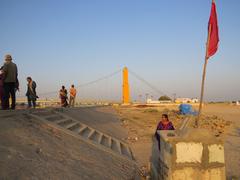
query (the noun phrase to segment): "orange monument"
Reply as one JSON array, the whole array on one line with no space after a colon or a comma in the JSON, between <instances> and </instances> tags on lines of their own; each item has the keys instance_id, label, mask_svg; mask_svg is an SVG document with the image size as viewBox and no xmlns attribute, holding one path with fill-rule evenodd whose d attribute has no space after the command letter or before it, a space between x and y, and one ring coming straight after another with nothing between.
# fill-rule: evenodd
<instances>
[{"instance_id":1,"label":"orange monument","mask_svg":"<svg viewBox=\"0 0 240 180\"><path fill-rule=\"evenodd\" d=\"M129 90L128 75L128 71L127 67L124 67L123 70L123 81L122 96L123 96L122 99L122 103L125 104L129 104L130 102L130 97L129 93L130 94Z\"/></svg>"}]
</instances>

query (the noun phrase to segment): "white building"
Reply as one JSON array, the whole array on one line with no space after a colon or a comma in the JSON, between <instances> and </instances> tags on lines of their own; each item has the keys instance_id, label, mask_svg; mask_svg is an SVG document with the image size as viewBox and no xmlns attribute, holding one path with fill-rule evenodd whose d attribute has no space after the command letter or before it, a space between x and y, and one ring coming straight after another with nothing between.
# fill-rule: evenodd
<instances>
[{"instance_id":1,"label":"white building","mask_svg":"<svg viewBox=\"0 0 240 180\"><path fill-rule=\"evenodd\" d=\"M147 104L159 104L170 103L173 101L169 100L160 101L158 100L153 100L149 98L147 100Z\"/></svg>"},{"instance_id":2,"label":"white building","mask_svg":"<svg viewBox=\"0 0 240 180\"><path fill-rule=\"evenodd\" d=\"M196 98L176 98L175 103L197 103L200 101Z\"/></svg>"}]
</instances>

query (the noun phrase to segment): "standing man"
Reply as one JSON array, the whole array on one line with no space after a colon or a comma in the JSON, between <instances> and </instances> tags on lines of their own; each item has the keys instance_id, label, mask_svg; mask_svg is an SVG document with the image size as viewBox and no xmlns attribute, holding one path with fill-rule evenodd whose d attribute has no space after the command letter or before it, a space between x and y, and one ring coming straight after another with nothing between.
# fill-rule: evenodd
<instances>
[{"instance_id":1,"label":"standing man","mask_svg":"<svg viewBox=\"0 0 240 180\"><path fill-rule=\"evenodd\" d=\"M38 97L36 93L36 88L37 86L35 81L33 81L31 77L27 77L27 83L28 81L27 88L27 92L26 94L28 102L28 108L32 108L31 107L35 108L36 106L36 101Z\"/></svg>"},{"instance_id":2,"label":"standing man","mask_svg":"<svg viewBox=\"0 0 240 180\"><path fill-rule=\"evenodd\" d=\"M3 83L4 82L3 86L4 90L3 101L3 109L5 110L10 108L9 101L10 96L12 101L11 108L11 109L15 109L16 103L16 99L15 95L16 89L19 89L18 85L19 86L17 78L18 74L17 66L16 64L12 62L12 58L11 55L7 54L6 56L5 54L5 62L3 66L4 79Z\"/></svg>"},{"instance_id":3,"label":"standing man","mask_svg":"<svg viewBox=\"0 0 240 180\"><path fill-rule=\"evenodd\" d=\"M74 86L75 85L71 85L70 92L70 96L69 105L70 107L74 107L75 105L75 100L77 91L76 90Z\"/></svg>"}]
</instances>

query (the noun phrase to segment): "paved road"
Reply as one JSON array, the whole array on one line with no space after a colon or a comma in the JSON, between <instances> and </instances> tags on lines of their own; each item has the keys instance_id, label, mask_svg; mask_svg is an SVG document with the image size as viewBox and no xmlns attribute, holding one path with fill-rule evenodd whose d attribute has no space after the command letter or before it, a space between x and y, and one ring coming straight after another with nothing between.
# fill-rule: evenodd
<instances>
[{"instance_id":1,"label":"paved road","mask_svg":"<svg viewBox=\"0 0 240 180\"><path fill-rule=\"evenodd\" d=\"M127 180L137 176L137 172L135 164L122 158L90 144L77 138L75 138L58 129L50 128L41 120L29 117L27 111L8 111L0 112L0 179L39 179L43 180L48 179L54 179L63 180L67 179L76 180L83 179L90 180L94 179L101 180L105 180L120 179ZM101 117L99 123L103 123L112 127L117 126L117 120L108 116L91 109L83 109L79 110L75 109L71 114L75 114L76 117L81 116L79 119L87 120L91 116L96 118L88 122L94 125L98 119L97 117ZM34 110L35 113L41 110Z\"/></svg>"},{"instance_id":2,"label":"paved road","mask_svg":"<svg viewBox=\"0 0 240 180\"><path fill-rule=\"evenodd\" d=\"M87 124L87 125L96 129L111 136L122 140L126 139L128 134L127 130L122 127L117 115L114 110L110 107L87 107L83 108L68 108L63 111L69 116L78 120L83 123Z\"/></svg>"}]
</instances>

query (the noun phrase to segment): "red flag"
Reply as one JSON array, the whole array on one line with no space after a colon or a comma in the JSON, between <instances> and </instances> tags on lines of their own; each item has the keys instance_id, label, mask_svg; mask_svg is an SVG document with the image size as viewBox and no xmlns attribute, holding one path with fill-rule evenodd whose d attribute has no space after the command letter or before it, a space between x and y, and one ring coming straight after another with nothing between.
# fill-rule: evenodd
<instances>
[{"instance_id":1,"label":"red flag","mask_svg":"<svg viewBox=\"0 0 240 180\"><path fill-rule=\"evenodd\" d=\"M209 58L211 56L215 54L218 48L219 37L218 34L218 24L217 20L216 5L214 1L212 3L211 12L208 24L208 39L207 54L207 58Z\"/></svg>"}]
</instances>

